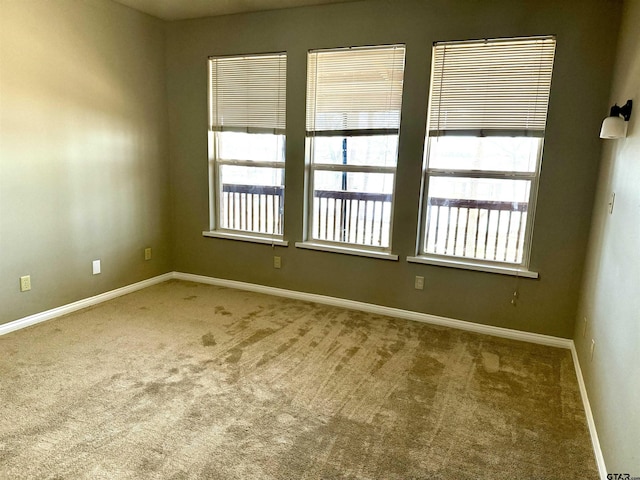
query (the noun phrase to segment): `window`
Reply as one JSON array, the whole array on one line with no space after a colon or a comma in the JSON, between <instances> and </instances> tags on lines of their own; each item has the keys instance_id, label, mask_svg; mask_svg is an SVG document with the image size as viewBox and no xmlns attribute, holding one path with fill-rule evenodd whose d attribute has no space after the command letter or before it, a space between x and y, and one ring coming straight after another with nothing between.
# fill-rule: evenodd
<instances>
[{"instance_id":1,"label":"window","mask_svg":"<svg viewBox=\"0 0 640 480\"><path fill-rule=\"evenodd\" d=\"M310 51L308 55L307 108L306 126L308 160L310 165L308 226L307 239L317 242L361 249L388 251L391 245L391 228L403 82L405 47L400 45Z\"/></svg>"},{"instance_id":2,"label":"window","mask_svg":"<svg viewBox=\"0 0 640 480\"><path fill-rule=\"evenodd\" d=\"M553 36L457 42L439 42L434 45L425 158L424 198L420 255L444 258L456 257L474 263L511 265L518 268L527 267L551 81L555 44Z\"/></svg>"},{"instance_id":3,"label":"window","mask_svg":"<svg viewBox=\"0 0 640 480\"><path fill-rule=\"evenodd\" d=\"M215 57L209 59L209 143L211 231L270 238L283 236L286 79L286 53L248 56Z\"/></svg>"}]
</instances>

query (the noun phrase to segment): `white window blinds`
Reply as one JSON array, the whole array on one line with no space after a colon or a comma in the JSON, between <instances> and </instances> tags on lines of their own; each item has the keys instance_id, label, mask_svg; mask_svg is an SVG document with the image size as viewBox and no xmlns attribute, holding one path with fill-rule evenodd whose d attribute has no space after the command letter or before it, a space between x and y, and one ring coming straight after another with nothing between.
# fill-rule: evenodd
<instances>
[{"instance_id":1,"label":"white window blinds","mask_svg":"<svg viewBox=\"0 0 640 480\"><path fill-rule=\"evenodd\" d=\"M401 45L351 48L332 50L320 50L310 51L308 57L307 104L306 128L308 135L345 135L397 133L399 129L402 98L405 47Z\"/></svg>"},{"instance_id":2,"label":"white window blinds","mask_svg":"<svg viewBox=\"0 0 640 480\"><path fill-rule=\"evenodd\" d=\"M211 131L231 131L253 133L285 134L286 84L286 53L250 56L215 57L209 58L210 80L209 105L209 119Z\"/></svg>"},{"instance_id":3,"label":"white window blinds","mask_svg":"<svg viewBox=\"0 0 640 480\"><path fill-rule=\"evenodd\" d=\"M429 112L429 130L431 136L451 134L543 136L546 120L556 40L552 37L533 37L529 38L504 39L460 42L438 42L433 45L432 88Z\"/></svg>"}]
</instances>

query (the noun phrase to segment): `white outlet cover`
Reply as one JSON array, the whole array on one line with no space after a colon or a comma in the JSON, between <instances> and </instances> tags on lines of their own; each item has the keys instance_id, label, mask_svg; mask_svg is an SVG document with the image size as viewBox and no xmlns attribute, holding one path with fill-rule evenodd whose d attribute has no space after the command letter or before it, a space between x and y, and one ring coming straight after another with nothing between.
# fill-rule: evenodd
<instances>
[{"instance_id":1,"label":"white outlet cover","mask_svg":"<svg viewBox=\"0 0 640 480\"><path fill-rule=\"evenodd\" d=\"M102 273L101 272L101 261L99 260L94 260L92 263L92 270L94 275Z\"/></svg>"},{"instance_id":2,"label":"white outlet cover","mask_svg":"<svg viewBox=\"0 0 640 480\"><path fill-rule=\"evenodd\" d=\"M23 292L31 290L31 284L30 275L26 275L28 276L24 276L20 277L20 288L21 292Z\"/></svg>"}]
</instances>

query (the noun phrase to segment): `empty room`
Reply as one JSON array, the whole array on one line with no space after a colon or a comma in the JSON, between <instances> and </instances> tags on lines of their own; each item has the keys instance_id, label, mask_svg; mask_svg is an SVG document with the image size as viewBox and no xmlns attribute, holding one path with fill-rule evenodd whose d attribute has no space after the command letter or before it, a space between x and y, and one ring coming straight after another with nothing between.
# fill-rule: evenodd
<instances>
[{"instance_id":1,"label":"empty room","mask_svg":"<svg viewBox=\"0 0 640 480\"><path fill-rule=\"evenodd\" d=\"M0 479L621 479L640 478L640 111L640 0L359 0L0 0Z\"/></svg>"}]
</instances>

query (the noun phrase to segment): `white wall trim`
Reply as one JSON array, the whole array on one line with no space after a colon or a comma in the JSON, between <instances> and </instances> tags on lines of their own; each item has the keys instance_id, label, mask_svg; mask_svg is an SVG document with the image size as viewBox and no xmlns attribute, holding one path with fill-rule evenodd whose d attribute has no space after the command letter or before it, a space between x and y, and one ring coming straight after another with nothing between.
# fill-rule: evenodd
<instances>
[{"instance_id":1,"label":"white wall trim","mask_svg":"<svg viewBox=\"0 0 640 480\"><path fill-rule=\"evenodd\" d=\"M400 318L484 334L516 340L556 347L570 349L573 342L569 339L480 324L423 313L339 298L248 283L237 281L177 272L174 272L174 278L189 281L243 290L306 301Z\"/></svg>"},{"instance_id":2,"label":"white wall trim","mask_svg":"<svg viewBox=\"0 0 640 480\"><path fill-rule=\"evenodd\" d=\"M400 318L505 338L554 347L567 349L571 351L580 392L597 465L601 479L606 480L607 472L594 421L574 341L570 339L521 331L500 327L485 325L428 314L327 296L284 289L237 281L177 272L173 272L176 279L250 291L254 292L312 302Z\"/></svg>"},{"instance_id":3,"label":"white wall trim","mask_svg":"<svg viewBox=\"0 0 640 480\"><path fill-rule=\"evenodd\" d=\"M177 272L171 272L139 282L19 319L0 325L0 335L2 335L76 311L172 279L177 279L249 291L339 307L400 318L505 338L572 350L577 370L579 369L573 341L569 339L464 321L418 312L345 299L237 281ZM583 388L582 378L579 374L579 380Z\"/></svg>"},{"instance_id":4,"label":"white wall trim","mask_svg":"<svg viewBox=\"0 0 640 480\"><path fill-rule=\"evenodd\" d=\"M508 275L519 277L530 278L535 279L539 278L539 273L522 268L486 263L474 263L470 261L466 261L454 259L432 257L425 255L420 255L416 256L406 256L407 262L455 268Z\"/></svg>"},{"instance_id":5,"label":"white wall trim","mask_svg":"<svg viewBox=\"0 0 640 480\"><path fill-rule=\"evenodd\" d=\"M97 295L32 315L0 325L0 336L24 328L91 306L107 301L112 299L174 278L174 272L164 274Z\"/></svg>"},{"instance_id":6,"label":"white wall trim","mask_svg":"<svg viewBox=\"0 0 640 480\"><path fill-rule=\"evenodd\" d=\"M595 423L588 397L587 391L582 372L577 351L575 347L575 343L572 340L571 351L581 396L584 408L587 423L590 434L596 462L601 480L607 480L607 471L597 432Z\"/></svg>"}]
</instances>

